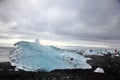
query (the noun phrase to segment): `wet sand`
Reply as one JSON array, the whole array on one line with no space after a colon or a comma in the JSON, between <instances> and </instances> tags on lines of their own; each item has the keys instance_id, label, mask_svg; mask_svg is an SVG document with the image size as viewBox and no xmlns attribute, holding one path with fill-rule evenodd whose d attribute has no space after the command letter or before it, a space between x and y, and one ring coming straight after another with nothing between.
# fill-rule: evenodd
<instances>
[{"instance_id":1,"label":"wet sand","mask_svg":"<svg viewBox=\"0 0 120 80\"><path fill-rule=\"evenodd\" d=\"M120 57L103 56L85 56L93 59L91 60L86 61L92 66L92 69L83 69L85 70L81 69L67 70L56 70L49 72L26 72L21 70L17 71L15 71L15 67L11 66L9 62L1 62L0 65L0 80L120 80ZM105 73L94 73L94 70L98 67L100 67L104 69Z\"/></svg>"}]
</instances>

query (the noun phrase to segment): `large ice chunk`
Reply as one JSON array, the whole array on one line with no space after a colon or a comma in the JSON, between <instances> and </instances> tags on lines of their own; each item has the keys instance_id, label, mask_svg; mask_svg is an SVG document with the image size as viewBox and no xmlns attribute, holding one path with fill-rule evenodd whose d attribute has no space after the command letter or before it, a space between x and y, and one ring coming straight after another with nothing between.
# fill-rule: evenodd
<instances>
[{"instance_id":1,"label":"large ice chunk","mask_svg":"<svg viewBox=\"0 0 120 80\"><path fill-rule=\"evenodd\" d=\"M76 68L88 69L92 67L90 65L86 63L86 58L76 53L70 52L66 50L64 50L51 46L44 46L39 43L39 40L36 40L36 41L32 43L32 42L21 41L16 43L15 46L16 46L10 53L10 60L11 64L15 64L13 65L17 67L15 68L21 69L27 71L39 71L37 70L44 71L51 71L57 69L78 69Z\"/></svg>"}]
</instances>

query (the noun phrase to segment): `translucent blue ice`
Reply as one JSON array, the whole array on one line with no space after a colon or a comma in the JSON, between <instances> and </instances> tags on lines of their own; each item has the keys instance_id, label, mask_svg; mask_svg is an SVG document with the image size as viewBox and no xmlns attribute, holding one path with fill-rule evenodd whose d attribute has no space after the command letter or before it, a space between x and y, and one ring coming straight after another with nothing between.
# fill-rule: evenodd
<instances>
[{"instance_id":1,"label":"translucent blue ice","mask_svg":"<svg viewBox=\"0 0 120 80\"><path fill-rule=\"evenodd\" d=\"M10 61L12 65L16 66L16 68L21 69L27 71L47 71L47 72L57 69L79 69L77 68L88 69L92 67L90 65L86 63L86 58L81 55L78 54L73 52L68 52L70 51L60 49L52 46L44 46L40 44L38 40L36 40L36 41L32 43L32 42L21 41L16 43L15 45L14 43L15 47L10 53Z\"/></svg>"}]
</instances>

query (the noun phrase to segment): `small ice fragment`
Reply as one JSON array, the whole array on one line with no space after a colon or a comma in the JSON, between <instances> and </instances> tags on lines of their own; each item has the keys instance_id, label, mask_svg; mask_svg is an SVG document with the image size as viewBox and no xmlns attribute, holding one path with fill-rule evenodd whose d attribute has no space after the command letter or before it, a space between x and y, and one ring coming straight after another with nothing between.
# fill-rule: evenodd
<instances>
[{"instance_id":1,"label":"small ice fragment","mask_svg":"<svg viewBox=\"0 0 120 80\"><path fill-rule=\"evenodd\" d=\"M104 69L99 67L95 69L94 72L99 73L104 73Z\"/></svg>"}]
</instances>

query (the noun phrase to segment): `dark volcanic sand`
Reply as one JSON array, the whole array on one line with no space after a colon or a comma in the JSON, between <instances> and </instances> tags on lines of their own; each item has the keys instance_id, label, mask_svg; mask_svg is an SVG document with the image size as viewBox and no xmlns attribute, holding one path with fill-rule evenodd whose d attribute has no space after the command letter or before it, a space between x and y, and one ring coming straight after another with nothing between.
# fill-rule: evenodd
<instances>
[{"instance_id":1,"label":"dark volcanic sand","mask_svg":"<svg viewBox=\"0 0 120 80\"><path fill-rule=\"evenodd\" d=\"M0 63L0 80L120 80L120 57L116 57L112 58L109 56L87 56L85 57L89 57L93 59L89 61L86 61L91 65L92 65L93 68L92 69L88 69L82 70L84 69L67 70L56 70L48 73L46 72L32 72L18 71L14 71L14 67L11 66L9 62ZM95 68L98 68L96 67L100 67L104 69L105 73L95 73L93 72Z\"/></svg>"}]
</instances>

